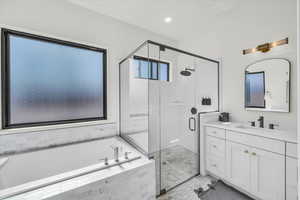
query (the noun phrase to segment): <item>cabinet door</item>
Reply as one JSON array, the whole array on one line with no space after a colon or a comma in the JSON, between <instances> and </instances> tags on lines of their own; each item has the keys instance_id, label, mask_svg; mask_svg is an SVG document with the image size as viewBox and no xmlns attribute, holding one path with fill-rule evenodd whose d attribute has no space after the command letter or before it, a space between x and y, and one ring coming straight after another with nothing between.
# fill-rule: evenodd
<instances>
[{"instance_id":1,"label":"cabinet door","mask_svg":"<svg viewBox=\"0 0 300 200\"><path fill-rule=\"evenodd\" d=\"M226 161L227 177L228 181L237 186L248 191L250 190L250 148L244 145L239 144L230 142L228 142L227 145L227 163Z\"/></svg>"},{"instance_id":2,"label":"cabinet door","mask_svg":"<svg viewBox=\"0 0 300 200\"><path fill-rule=\"evenodd\" d=\"M283 155L281 155L253 148L251 150L251 193L260 198L264 200L285 200L285 159Z\"/></svg>"},{"instance_id":3,"label":"cabinet door","mask_svg":"<svg viewBox=\"0 0 300 200\"><path fill-rule=\"evenodd\" d=\"M286 157L286 200L297 200L297 179L298 175L297 170L297 159L288 157Z\"/></svg>"}]
</instances>

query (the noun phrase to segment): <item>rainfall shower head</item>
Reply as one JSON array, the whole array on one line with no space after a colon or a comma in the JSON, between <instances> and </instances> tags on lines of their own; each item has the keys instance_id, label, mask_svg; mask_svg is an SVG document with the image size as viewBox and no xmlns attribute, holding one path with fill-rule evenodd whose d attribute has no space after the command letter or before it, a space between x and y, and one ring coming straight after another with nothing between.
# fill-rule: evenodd
<instances>
[{"instance_id":1,"label":"rainfall shower head","mask_svg":"<svg viewBox=\"0 0 300 200\"><path fill-rule=\"evenodd\" d=\"M191 74L191 72L186 70L184 70L180 72L181 75L186 76L190 76Z\"/></svg>"},{"instance_id":2,"label":"rainfall shower head","mask_svg":"<svg viewBox=\"0 0 300 200\"><path fill-rule=\"evenodd\" d=\"M192 73L190 73L195 71L195 69L186 68L180 72L181 75L186 76L191 76Z\"/></svg>"}]
</instances>

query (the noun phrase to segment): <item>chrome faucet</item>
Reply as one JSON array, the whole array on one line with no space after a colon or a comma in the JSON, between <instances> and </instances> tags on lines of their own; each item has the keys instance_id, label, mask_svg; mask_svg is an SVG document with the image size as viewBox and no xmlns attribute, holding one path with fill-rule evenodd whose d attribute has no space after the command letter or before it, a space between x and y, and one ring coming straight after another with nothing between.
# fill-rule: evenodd
<instances>
[{"instance_id":1,"label":"chrome faucet","mask_svg":"<svg viewBox=\"0 0 300 200\"><path fill-rule=\"evenodd\" d=\"M264 128L264 116L260 116L258 120L259 124L260 129L261 128Z\"/></svg>"},{"instance_id":2,"label":"chrome faucet","mask_svg":"<svg viewBox=\"0 0 300 200\"><path fill-rule=\"evenodd\" d=\"M113 147L114 151L114 158L115 162L119 162L119 147Z\"/></svg>"}]
</instances>

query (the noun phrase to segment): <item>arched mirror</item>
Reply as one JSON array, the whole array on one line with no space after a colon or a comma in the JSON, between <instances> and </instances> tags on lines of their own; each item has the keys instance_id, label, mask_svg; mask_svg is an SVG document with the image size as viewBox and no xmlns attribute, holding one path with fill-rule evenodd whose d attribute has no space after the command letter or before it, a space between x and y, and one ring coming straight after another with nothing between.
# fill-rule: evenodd
<instances>
[{"instance_id":1,"label":"arched mirror","mask_svg":"<svg viewBox=\"0 0 300 200\"><path fill-rule=\"evenodd\" d=\"M290 70L291 66L290 62L286 59L281 59L270 59L259 61L248 66L245 71L245 106L246 110L272 111L275 112L290 112Z\"/></svg>"}]
</instances>

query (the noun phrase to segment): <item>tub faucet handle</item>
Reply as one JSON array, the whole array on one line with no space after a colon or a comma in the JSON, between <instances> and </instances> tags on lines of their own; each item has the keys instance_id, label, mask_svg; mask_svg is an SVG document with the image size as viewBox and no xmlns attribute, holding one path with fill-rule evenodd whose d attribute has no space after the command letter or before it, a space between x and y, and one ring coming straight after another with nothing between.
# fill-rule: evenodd
<instances>
[{"instance_id":1,"label":"tub faucet handle","mask_svg":"<svg viewBox=\"0 0 300 200\"><path fill-rule=\"evenodd\" d=\"M105 166L106 165L109 165L108 160L108 158L106 157L102 159L100 159L100 161L104 161Z\"/></svg>"},{"instance_id":2,"label":"tub faucet handle","mask_svg":"<svg viewBox=\"0 0 300 200\"><path fill-rule=\"evenodd\" d=\"M271 123L269 125L269 129L274 129L275 126L279 127L279 124L275 124Z\"/></svg>"},{"instance_id":3,"label":"tub faucet handle","mask_svg":"<svg viewBox=\"0 0 300 200\"><path fill-rule=\"evenodd\" d=\"M132 153L133 152L125 152L125 159L129 159L128 155Z\"/></svg>"},{"instance_id":4,"label":"tub faucet handle","mask_svg":"<svg viewBox=\"0 0 300 200\"><path fill-rule=\"evenodd\" d=\"M255 121L248 121L252 127L255 127Z\"/></svg>"}]
</instances>

